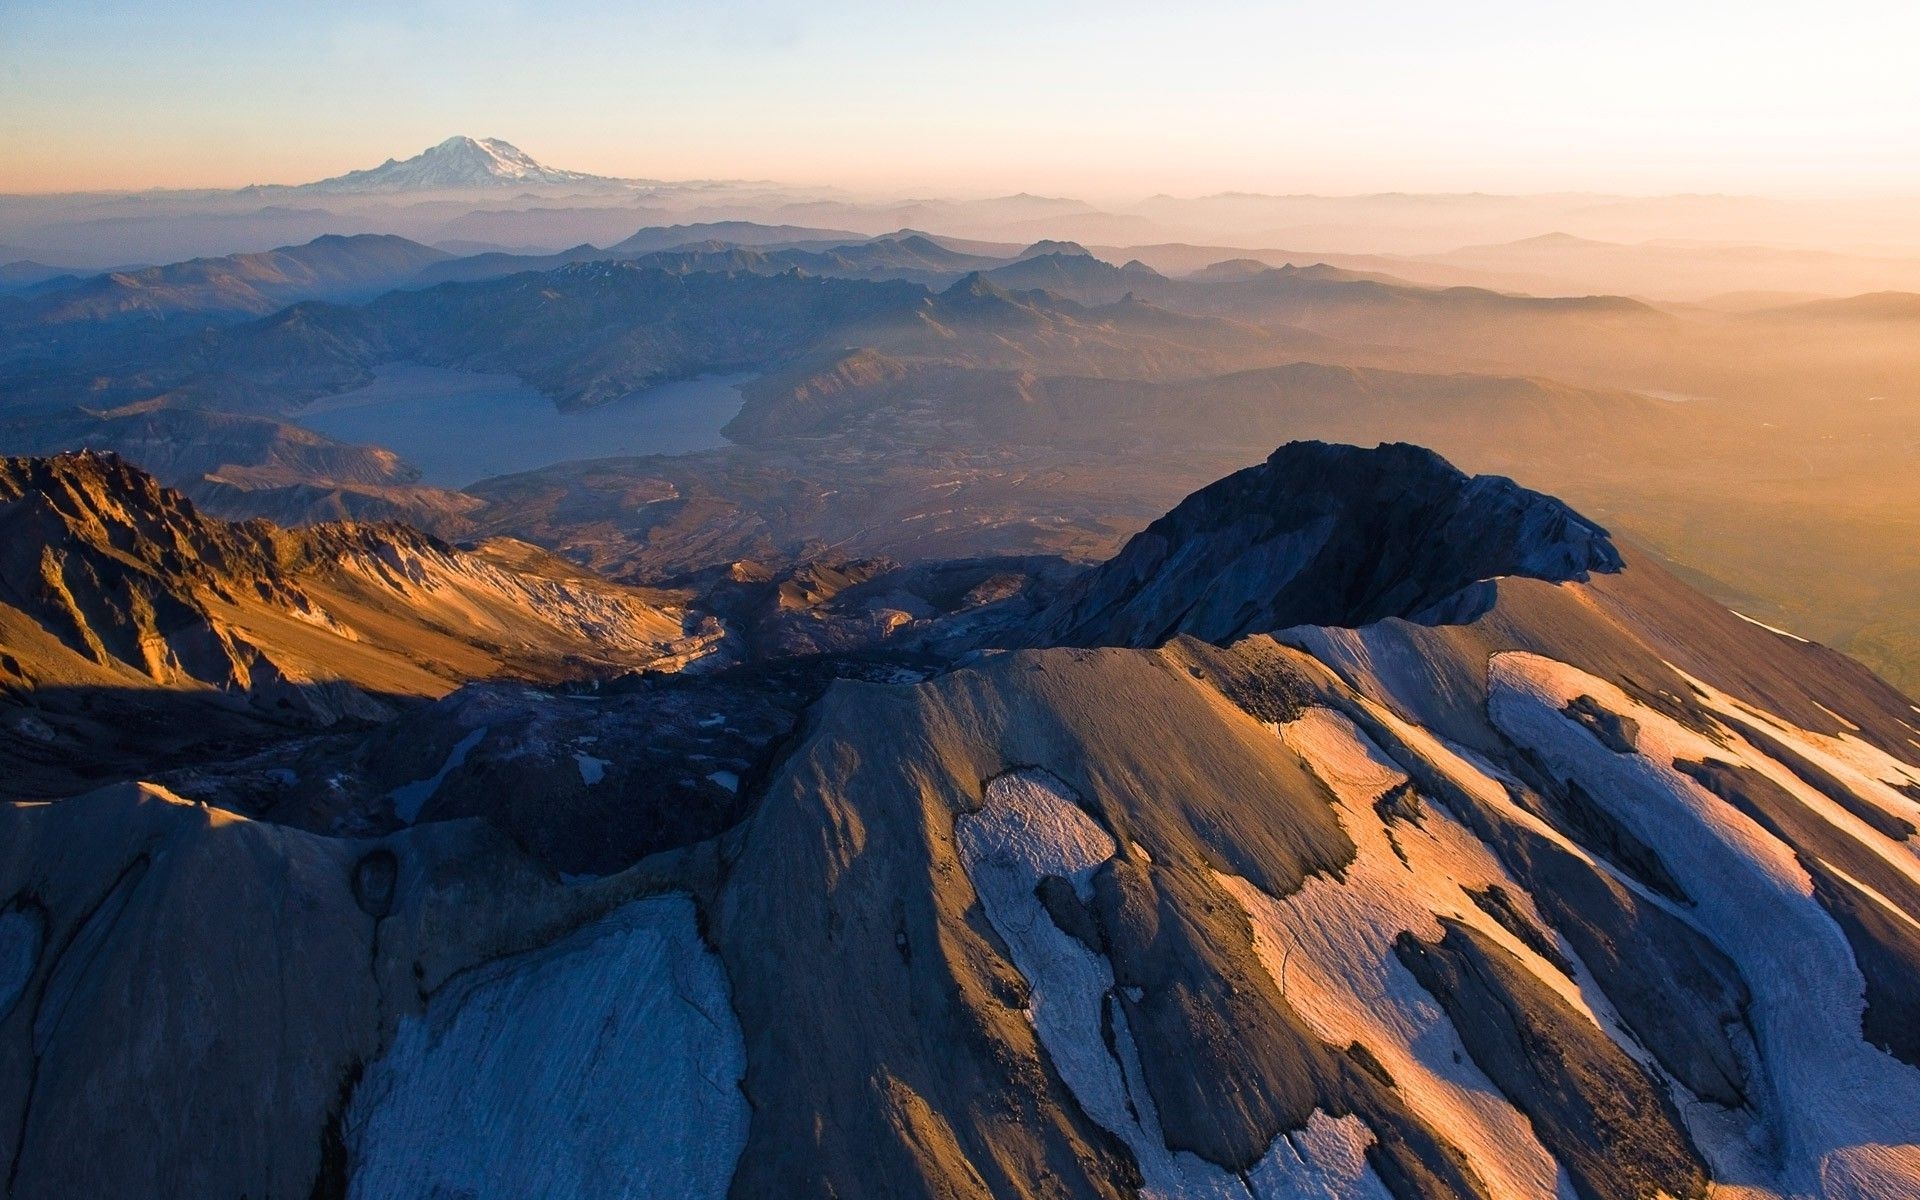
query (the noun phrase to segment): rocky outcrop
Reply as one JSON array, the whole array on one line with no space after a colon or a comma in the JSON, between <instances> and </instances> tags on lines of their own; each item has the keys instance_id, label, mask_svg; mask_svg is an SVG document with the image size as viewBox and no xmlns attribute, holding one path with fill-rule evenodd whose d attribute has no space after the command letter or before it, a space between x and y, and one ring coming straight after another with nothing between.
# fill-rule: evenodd
<instances>
[{"instance_id":1,"label":"rocky outcrop","mask_svg":"<svg viewBox=\"0 0 1920 1200\"><path fill-rule=\"evenodd\" d=\"M1035 640L1060 644L1154 646L1182 633L1217 643L1297 625L1365 626L1388 618L1456 622L1469 619L1492 602L1484 582L1514 575L1559 582L1619 569L1621 561L1604 531L1558 501L1497 477L1468 477L1428 450L1398 443L1371 450L1300 441L1283 446L1263 463L1203 488L1131 540L1117 557L1090 573L1042 618Z\"/></svg>"},{"instance_id":2,"label":"rocky outcrop","mask_svg":"<svg viewBox=\"0 0 1920 1200\"><path fill-rule=\"evenodd\" d=\"M20 611L79 656L98 667L135 673L157 683L200 682L245 689L258 651L213 614L213 604L266 603L297 611L311 611L311 603L280 568L273 549L271 528L260 524L231 525L202 518L187 500L115 456L84 452L55 458L0 458L0 600Z\"/></svg>"},{"instance_id":3,"label":"rocky outcrop","mask_svg":"<svg viewBox=\"0 0 1920 1200\"><path fill-rule=\"evenodd\" d=\"M1394 945L1399 958L1429 992L1439 999L1475 1060L1507 1097L1528 1117L1537 1135L1566 1167L1582 1200L1631 1200L1658 1195L1703 1200L1708 1191L1708 1171L1675 1109L1654 1080L1601 1030L1560 1000L1513 956L1463 924L1443 921L1445 936L1433 945L1403 933Z\"/></svg>"},{"instance_id":4,"label":"rocky outcrop","mask_svg":"<svg viewBox=\"0 0 1920 1200\"><path fill-rule=\"evenodd\" d=\"M104 673L166 685L206 685L238 691L336 678L385 691L409 691L360 655L308 644L315 634L369 649L385 641L385 657L420 660L423 643L403 628L437 629L469 650L490 644L521 660L574 657L629 666L698 655L702 642L667 598L618 587L522 544L499 539L466 552L402 524L336 523L285 531L263 521L232 523L204 516L184 497L113 454L86 451L47 458L0 458L0 602Z\"/></svg>"},{"instance_id":5,"label":"rocky outcrop","mask_svg":"<svg viewBox=\"0 0 1920 1200\"><path fill-rule=\"evenodd\" d=\"M526 954L578 929L577 941L620 951L597 968L621 975L620 988L573 991L567 1005L514 1014L511 1045L491 1048L532 1062L591 1063L603 1021L671 1017L684 979L705 989L702 1013L634 1045L662 1086L657 1105L630 1110L655 1143L708 1144L708 1155L677 1180L729 1174L723 1144L702 1121L717 1111L673 1101L673 1087L708 1087L675 1071L724 1073L728 1053L724 984L696 935L685 896L652 898L639 876L606 887L565 887L480 823L439 824L376 842L316 837L190 805L158 789L123 786L50 806L0 807L0 995L0 1164L7 1196L247 1195L305 1200L359 1159L388 1169L380 1150L407 1108L483 1115L438 1091L414 1048L446 1023L465 1033L502 989L539 992L579 954L566 945ZM633 1129L609 1123L582 1141L578 1122L566 1122L572 1153L590 1161L613 1152ZM414 1157L403 1167L426 1194L445 1176L440 1164ZM69 1136L79 1129L113 1129L107 1141ZM600 1078L585 1067L570 1074L574 1085ZM362 1076L379 1081L377 1093L355 1091Z\"/></svg>"},{"instance_id":6,"label":"rocky outcrop","mask_svg":"<svg viewBox=\"0 0 1920 1200\"><path fill-rule=\"evenodd\" d=\"M50 458L0 458L0 793L11 799L71 795L112 780L245 757L256 748L319 729L363 730L416 699L441 696L469 680L506 676L533 681L610 677L640 668L672 672L712 655L726 634L717 621L690 613L686 594L619 586L524 543L495 538L463 549L398 523L333 523L294 529L208 518L183 496L113 455L84 452ZM321 806L342 817L347 797L339 794Z\"/></svg>"}]
</instances>

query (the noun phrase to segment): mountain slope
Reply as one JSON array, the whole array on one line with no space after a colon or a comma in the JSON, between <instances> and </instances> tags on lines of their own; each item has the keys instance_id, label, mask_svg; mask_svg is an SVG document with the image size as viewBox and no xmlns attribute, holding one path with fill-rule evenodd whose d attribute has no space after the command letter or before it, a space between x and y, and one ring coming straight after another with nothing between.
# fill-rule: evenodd
<instances>
[{"instance_id":1,"label":"mountain slope","mask_svg":"<svg viewBox=\"0 0 1920 1200\"><path fill-rule=\"evenodd\" d=\"M987 277L1000 286L1015 290L1041 289L1085 303L1111 303L1130 290L1144 290L1147 296L1158 300L1165 277L1136 261L1120 268L1096 258L1077 247L1036 254L1031 249L1016 262L988 270Z\"/></svg>"},{"instance_id":2,"label":"mountain slope","mask_svg":"<svg viewBox=\"0 0 1920 1200\"><path fill-rule=\"evenodd\" d=\"M1196 497L1088 585L1111 600L1087 642L1154 641L1192 563L1237 563L1224 577L1266 612L1149 648L1115 644L978 653L893 683L835 681L751 782L729 830L667 847L624 872L565 885L483 824L445 820L358 842L248 822L130 785L51 805L0 807L0 1144L14 1195L203 1192L265 1196L665 1191L682 1196L1295 1197L1641 1200L1719 1195L1871 1200L1920 1191L1920 1054L1910 1008L1920 982L1920 756L1911 704L1852 662L1720 610L1552 499L1464 476L1413 449L1303 447ZM1284 550L1295 514L1320 514L1338 561L1301 574ZM602 759L636 755L640 743L593 743ZM1433 607L1467 583L1476 604Z\"/></svg>"},{"instance_id":3,"label":"mountain slope","mask_svg":"<svg viewBox=\"0 0 1920 1200\"><path fill-rule=\"evenodd\" d=\"M1759 321L1778 321L1801 320L1895 324L1920 320L1920 295L1910 292L1884 291L1839 299L1821 300L1778 308L1764 309L1752 316Z\"/></svg>"},{"instance_id":4,"label":"mountain slope","mask_svg":"<svg viewBox=\"0 0 1920 1200\"><path fill-rule=\"evenodd\" d=\"M61 396L88 391L90 406L108 401L140 402L164 395L172 403L232 411L287 412L306 401L371 382L374 366L404 360L517 375L567 407L585 407L617 398L648 384L765 364L803 351L837 330L910 305L924 292L911 284L703 272L675 273L626 262L580 262L549 272L390 293L366 305L303 302L262 319L159 348L104 380L71 380Z\"/></svg>"},{"instance_id":5,"label":"mountain slope","mask_svg":"<svg viewBox=\"0 0 1920 1200\"><path fill-rule=\"evenodd\" d=\"M188 500L114 456L85 452L48 458L0 458L0 521L8 551L0 572L11 676L30 687L101 682L127 687L214 687L285 707L311 684L339 683L375 693L437 695L460 679L504 671L533 672L565 662L634 665L670 657L682 636L680 617L629 591L553 565L540 566L506 543L464 552L404 526L339 524L284 531L262 521L233 524L202 517Z\"/></svg>"}]
</instances>

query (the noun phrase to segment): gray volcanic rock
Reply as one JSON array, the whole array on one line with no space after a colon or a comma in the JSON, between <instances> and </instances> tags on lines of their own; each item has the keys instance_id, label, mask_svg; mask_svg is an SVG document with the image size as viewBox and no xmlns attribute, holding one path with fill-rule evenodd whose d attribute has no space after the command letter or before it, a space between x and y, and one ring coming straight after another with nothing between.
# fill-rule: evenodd
<instances>
[{"instance_id":1,"label":"gray volcanic rock","mask_svg":"<svg viewBox=\"0 0 1920 1200\"><path fill-rule=\"evenodd\" d=\"M525 1146L559 1146L583 1162L618 1163L621 1144L687 1145L686 1169L665 1172L657 1155L646 1164L671 1195L717 1195L692 1183L729 1172L738 1141L713 1126L745 1121L738 1095L711 1098L698 1070L737 1071L739 1033L727 1028L725 984L698 937L685 896L663 895L639 872L602 885L564 886L480 822L444 822L377 841L319 837L189 804L157 787L121 785L54 805L0 805L0 946L0 1195L29 1196L248 1196L290 1199L342 1194L348 1155L370 1185L404 1176L400 1194L455 1194L434 1187L456 1170L412 1152L396 1163L381 1155L393 1126L424 1110L439 1130L458 1112L470 1123L503 1116L520 1131L521 1170L546 1163ZM491 1064L501 1094L463 1105L415 1058L382 1050L419 1043L423 1015L437 1038L451 1025L459 1054ZM540 1064L566 1074L578 1105L602 1099L611 1078L629 1104L581 1140L583 1121L521 1085ZM518 1013L508 1036L486 1037L487 990L559 990ZM575 969L558 935L613 951ZM605 1053L602 1028L626 1021L622 1051ZM364 1068L378 1086L355 1092ZM608 1187L576 1194L636 1194Z\"/></svg>"},{"instance_id":2,"label":"gray volcanic rock","mask_svg":"<svg viewBox=\"0 0 1920 1200\"><path fill-rule=\"evenodd\" d=\"M1912 1040L1920 900L1910 834L1920 816L1920 741L1914 705L1854 664L1716 607L1556 503L1499 479L1469 480L1425 451L1303 445L1192 499L1076 596L1086 637L1132 638L1175 628L1157 649L1057 647L901 658L822 652L543 691L498 681L404 716L353 755L331 731L246 764L281 800L230 775L0 809L0 1195L412 1196L629 1195L856 1198L1390 1197L1394 1200L1691 1200L1713 1194L1853 1200L1920 1194L1920 1073ZM704 585L732 639L782 648L912 597L963 620L1025 602L1006 562L905 566L851 559L777 572L738 562ZM312 563L354 563L427 605L425 539L381 556L339 529L274 545L274 564L342 610L353 594ZM385 825L330 824L342 789L375 798ZM495 549L460 577L541 566L536 551ZM587 584L547 564L546 610Z\"/></svg>"},{"instance_id":3,"label":"gray volcanic rock","mask_svg":"<svg viewBox=\"0 0 1920 1200\"><path fill-rule=\"evenodd\" d=\"M1621 560L1604 531L1557 500L1495 476L1469 477L1429 450L1401 443L1365 448L1296 441L1280 448L1263 464L1238 472L1195 493L1128 543L1117 557L1082 579L1043 617L1036 641L1042 644L1155 646L1181 633L1219 643L1299 625L1362 626L1393 617L1433 622L1465 620L1492 602L1490 593L1473 585L1512 574L1557 582L1620 570Z\"/></svg>"},{"instance_id":4,"label":"gray volcanic rock","mask_svg":"<svg viewBox=\"0 0 1920 1200\"><path fill-rule=\"evenodd\" d=\"M1582 1200L1668 1195L1692 1200L1707 1195L1709 1175L1675 1108L1648 1074L1595 1026L1554 997L1521 963L1468 925L1442 917L1445 936L1434 945L1403 932L1394 947L1407 969L1441 1002L1477 1063L1528 1118L1537 1136L1560 1160Z\"/></svg>"}]
</instances>

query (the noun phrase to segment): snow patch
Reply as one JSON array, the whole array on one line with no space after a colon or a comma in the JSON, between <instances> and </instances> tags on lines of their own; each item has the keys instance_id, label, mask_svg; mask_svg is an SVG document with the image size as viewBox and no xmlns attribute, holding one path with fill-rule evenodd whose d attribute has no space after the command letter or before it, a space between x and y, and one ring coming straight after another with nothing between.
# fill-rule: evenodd
<instances>
[{"instance_id":1,"label":"snow patch","mask_svg":"<svg viewBox=\"0 0 1920 1200\"><path fill-rule=\"evenodd\" d=\"M1331 1200L1388 1200L1388 1194L1364 1159L1373 1133L1355 1117L1335 1120L1316 1110L1306 1129L1279 1137L1245 1178L1235 1176L1189 1152L1168 1150L1123 1007L1116 1001L1111 963L1057 927L1034 892L1041 878L1052 875L1067 879L1083 900L1091 900L1091 876L1118 850L1113 838L1074 802L1064 784L1046 772L1027 770L1005 774L988 783L980 809L956 819L956 844L981 904L1030 987L1027 1014L1056 1070L1089 1116L1128 1144L1144 1176L1141 1195L1152 1200L1281 1200L1293 1197L1325 1197ZM1101 1033L1103 1012L1110 1016L1115 1049L1110 1051Z\"/></svg>"},{"instance_id":2,"label":"snow patch","mask_svg":"<svg viewBox=\"0 0 1920 1200\"><path fill-rule=\"evenodd\" d=\"M1732 614L1742 620L1773 633L1804 644L1809 644L1809 640L1746 615L1736 610L1728 609Z\"/></svg>"},{"instance_id":3,"label":"snow patch","mask_svg":"<svg viewBox=\"0 0 1920 1200\"><path fill-rule=\"evenodd\" d=\"M1685 677L1709 710L1756 724L1841 782L1859 798L1899 818L1920 822L1920 802L1899 789L1920 784L1920 771L1849 732L1835 736L1810 731L1736 699L1691 676ZM1859 727L1842 715L1819 705L1846 728L1857 731ZM1823 798L1818 807L1828 814L1838 810ZM1794 784L1796 794L1807 794L1803 786ZM1767 758L1755 749L1752 755Z\"/></svg>"},{"instance_id":4,"label":"snow patch","mask_svg":"<svg viewBox=\"0 0 1920 1200\"><path fill-rule=\"evenodd\" d=\"M1873 1158L1876 1179L1901 1178L1894 1191L1836 1187L1830 1196L1920 1194L1920 1171L1906 1173L1911 1149L1920 1145L1920 1072L1867 1045L1860 1033L1865 984L1842 932L1813 896L1811 883L1790 847L1672 767L1676 759L1728 758L1764 774L1890 863L1904 857L1887 839L1866 837L1867 827L1756 748L1729 733L1722 744L1709 740L1577 668L1535 655L1514 652L1495 655L1490 666L1489 716L1499 729L1561 776L1574 778L1618 821L1655 850L1695 903L1685 914L1735 960L1753 995L1749 1016L1766 1069L1762 1113L1777 1128L1789 1187L1813 1191L1821 1177L1852 1178L1863 1147L1902 1148L1891 1158ZM1639 723L1638 754L1615 754L1561 714L1561 707L1582 694ZM1802 729L1800 745L1845 743L1851 739L1817 739Z\"/></svg>"},{"instance_id":5,"label":"snow patch","mask_svg":"<svg viewBox=\"0 0 1920 1200\"><path fill-rule=\"evenodd\" d=\"M1861 727L1841 714L1821 703L1814 701L1814 705L1833 718L1848 730L1857 733L1861 731Z\"/></svg>"},{"instance_id":6,"label":"snow patch","mask_svg":"<svg viewBox=\"0 0 1920 1200\"><path fill-rule=\"evenodd\" d=\"M1358 1042L1380 1059L1410 1110L1464 1151L1495 1195L1553 1200L1559 1194L1561 1170L1533 1135L1531 1125L1474 1063L1445 1012L1405 968L1391 948L1403 929L1431 942L1442 936L1438 915L1455 917L1498 941L1577 1008L1592 1013L1596 1005L1611 1016L1603 998L1590 996L1484 913L1462 889L1497 883L1517 898L1526 896L1485 847L1439 805L1426 804L1420 822L1395 821L1391 830L1373 807L1379 795L1406 782L1408 777L1348 719L1322 707L1278 728L1281 737L1334 792L1336 815L1358 852L1343 881L1317 875L1285 899L1277 900L1242 878L1221 874L1218 879L1246 910L1254 930L1256 953L1287 1000L1320 1039L1336 1047Z\"/></svg>"},{"instance_id":7,"label":"snow patch","mask_svg":"<svg viewBox=\"0 0 1920 1200\"><path fill-rule=\"evenodd\" d=\"M698 936L692 900L676 893L635 901L551 947L492 963L454 982L433 998L423 1015L402 1021L390 1052L370 1068L347 1113L346 1137L352 1166L350 1196L360 1200L391 1196L457 1196L476 1200L528 1196L724 1198L746 1139L750 1111L739 1086L745 1071L745 1048L722 967Z\"/></svg>"},{"instance_id":8,"label":"snow patch","mask_svg":"<svg viewBox=\"0 0 1920 1200\"><path fill-rule=\"evenodd\" d=\"M1820 1183L1825 1200L1882 1200L1920 1196L1920 1147L1864 1144L1841 1148L1822 1164Z\"/></svg>"},{"instance_id":9,"label":"snow patch","mask_svg":"<svg viewBox=\"0 0 1920 1200\"><path fill-rule=\"evenodd\" d=\"M449 773L463 765L469 755L485 736L488 727L483 725L469 732L453 747L447 758L431 777L394 788L389 794L396 815L407 824L413 823Z\"/></svg>"},{"instance_id":10,"label":"snow patch","mask_svg":"<svg viewBox=\"0 0 1920 1200\"><path fill-rule=\"evenodd\" d=\"M583 783L589 787L603 781L606 767L611 766L611 760L599 758L582 752L574 752L573 757Z\"/></svg>"},{"instance_id":11,"label":"snow patch","mask_svg":"<svg viewBox=\"0 0 1920 1200\"><path fill-rule=\"evenodd\" d=\"M1391 1200L1391 1195L1372 1172L1365 1155L1374 1138L1367 1125L1355 1116L1333 1119L1320 1110L1313 1111L1305 1129L1293 1134L1284 1134L1248 1175L1249 1192L1256 1197L1278 1200Z\"/></svg>"}]
</instances>

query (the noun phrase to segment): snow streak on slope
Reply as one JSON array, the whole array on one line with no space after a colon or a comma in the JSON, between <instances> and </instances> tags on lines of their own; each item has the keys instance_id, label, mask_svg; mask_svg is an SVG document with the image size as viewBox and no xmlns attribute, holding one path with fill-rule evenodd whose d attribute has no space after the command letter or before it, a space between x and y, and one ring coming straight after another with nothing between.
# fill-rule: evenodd
<instances>
[{"instance_id":1,"label":"snow streak on slope","mask_svg":"<svg viewBox=\"0 0 1920 1200\"><path fill-rule=\"evenodd\" d=\"M462 766L471 752L483 739L489 730L483 725L470 731L452 748L440 767L430 777L408 783L392 790L390 796L396 816L408 824L414 823L425 805L434 795L448 774Z\"/></svg>"},{"instance_id":2,"label":"snow streak on slope","mask_svg":"<svg viewBox=\"0 0 1920 1200\"><path fill-rule=\"evenodd\" d=\"M1343 880L1315 876L1293 895L1277 901L1243 879L1222 874L1221 881L1246 909L1255 929L1255 948L1288 1001L1329 1045L1359 1044L1383 1064L1412 1111L1462 1149L1497 1196L1553 1198L1560 1184L1558 1166L1534 1137L1528 1122L1474 1064L1445 1014L1393 954L1394 938L1405 929L1429 941L1442 935L1435 914L1451 915L1491 934L1581 1009L1586 1006L1577 988L1476 907L1461 888L1500 884L1513 894L1520 892L1483 846L1440 809L1426 805L1418 822L1397 819L1391 826L1375 811L1375 801L1407 780L1344 716L1315 708L1279 732L1333 791L1342 825L1358 851Z\"/></svg>"},{"instance_id":3,"label":"snow streak on slope","mask_svg":"<svg viewBox=\"0 0 1920 1200\"><path fill-rule=\"evenodd\" d=\"M721 966L700 939L690 898L672 894L632 902L552 947L493 963L447 985L421 1017L403 1022L390 1052L369 1070L347 1117L352 1197L369 1199L393 1196L659 1198L723 1197L745 1143L749 1113L739 1085L745 1070L744 1045Z\"/></svg>"},{"instance_id":4,"label":"snow streak on slope","mask_svg":"<svg viewBox=\"0 0 1920 1200\"><path fill-rule=\"evenodd\" d=\"M1275 1200L1324 1197L1328 1200L1390 1200L1364 1159L1372 1134L1356 1117L1335 1120L1316 1110L1304 1131L1281 1135L1243 1180L1187 1151L1169 1152L1123 1010L1111 995L1115 983L1109 961L1056 926L1035 892L1042 879L1052 875L1067 880L1084 903L1092 901L1092 876L1118 849L1111 836L1073 802L1064 784L1042 771L1021 771L999 776L988 784L981 808L956 820L956 839L961 859L989 918L1030 986L1028 1014L1053 1064L1086 1113L1125 1142L1141 1168L1145 1198ZM1112 1049L1102 1033L1111 1029Z\"/></svg>"},{"instance_id":5,"label":"snow streak on slope","mask_svg":"<svg viewBox=\"0 0 1920 1200\"><path fill-rule=\"evenodd\" d=\"M1799 755L1839 781L1859 799L1894 822L1911 828L1920 823L1920 798L1915 797L1920 785L1920 772L1851 733L1832 736L1803 729L1718 691L1702 681L1688 676L1688 681L1713 712L1757 728L1760 734L1780 740L1790 753ZM1852 836L1872 842L1875 831L1822 796L1817 805L1830 820ZM1906 850L1920 856L1920 842L1909 832L1901 843ZM1845 717L1832 714L1845 725Z\"/></svg>"},{"instance_id":6,"label":"snow streak on slope","mask_svg":"<svg viewBox=\"0 0 1920 1200\"><path fill-rule=\"evenodd\" d=\"M1776 761L1732 733L1712 740L1639 703L1611 685L1566 664L1531 654L1505 652L1490 664L1489 715L1496 726L1560 777L1574 779L1619 823L1654 850L1693 903L1686 913L1737 963L1753 994L1749 1018L1767 1068L1761 1114L1776 1128L1787 1190L1852 1200L1920 1194L1920 1072L1867 1043L1862 1036L1864 981L1842 930L1815 898L1813 882L1789 845L1674 767L1675 761L1731 761L1767 777L1807 806L1881 854L1870 832ZM1611 749L1561 712L1581 695L1639 724L1632 754ZM1912 856L1891 849L1880 856L1912 875Z\"/></svg>"}]
</instances>

